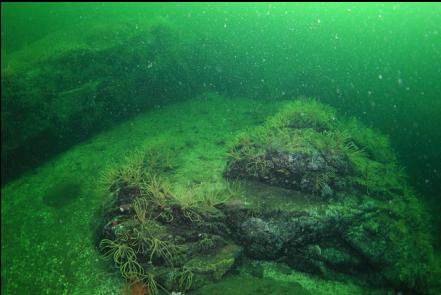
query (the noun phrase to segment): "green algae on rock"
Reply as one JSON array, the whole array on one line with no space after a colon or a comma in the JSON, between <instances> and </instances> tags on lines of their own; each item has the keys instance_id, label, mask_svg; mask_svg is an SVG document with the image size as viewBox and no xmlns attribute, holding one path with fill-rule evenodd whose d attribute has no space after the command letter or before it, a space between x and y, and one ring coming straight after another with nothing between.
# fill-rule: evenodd
<instances>
[{"instance_id":1,"label":"green algae on rock","mask_svg":"<svg viewBox=\"0 0 441 295\"><path fill-rule=\"evenodd\" d=\"M229 217L227 221L237 243L243 246L246 254L256 259L282 259L298 270L319 274L327 278L337 279L346 276L357 277L380 287L385 286L408 292L436 293L439 287L436 277L428 216L416 195L408 185L403 171L400 167L386 137L362 125L355 120L340 120L334 109L312 100L299 100L287 104L282 112L269 119L263 126L243 133L231 147L225 174L227 178L250 180L265 183L271 186L287 188L302 193L305 199L316 202L311 206L294 209L280 207L276 209L260 208L258 210L225 204L222 210Z\"/></svg>"}]
</instances>

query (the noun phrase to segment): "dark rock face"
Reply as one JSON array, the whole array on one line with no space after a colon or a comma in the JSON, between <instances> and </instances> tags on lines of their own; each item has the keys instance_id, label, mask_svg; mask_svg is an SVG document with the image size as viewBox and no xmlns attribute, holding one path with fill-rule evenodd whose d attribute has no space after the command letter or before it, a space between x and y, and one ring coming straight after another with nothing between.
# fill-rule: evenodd
<instances>
[{"instance_id":1,"label":"dark rock face","mask_svg":"<svg viewBox=\"0 0 441 295\"><path fill-rule=\"evenodd\" d=\"M430 275L425 277L431 266L431 248L427 241L415 241L415 237L398 228L405 223L409 231L426 231L420 225L410 224L404 216L399 216L375 202L355 200L349 204L330 204L326 207L294 210L294 211L272 210L256 213L255 211L236 206L222 205L221 209L228 217L226 221L236 242L244 247L245 255L255 259L284 261L297 270L320 275L329 279L340 279L346 275L370 282L373 286L390 287L416 294L430 292ZM401 273L412 274L411 277L405 277Z\"/></svg>"},{"instance_id":2,"label":"dark rock face","mask_svg":"<svg viewBox=\"0 0 441 295\"><path fill-rule=\"evenodd\" d=\"M356 270L362 272L371 267L370 260L377 255L382 255L381 251L377 253L366 253L361 249L357 249L346 240L345 233L350 231L352 227L361 223L373 209L369 208L344 210L332 206L320 212L313 210L304 210L287 212L279 211L262 212L257 216L251 216L249 211L226 205L222 209L229 218L228 222L234 236L244 247L247 255L257 259L282 259L302 271L324 274L326 265L333 271L351 272Z\"/></svg>"},{"instance_id":3,"label":"dark rock face","mask_svg":"<svg viewBox=\"0 0 441 295\"><path fill-rule=\"evenodd\" d=\"M329 198L334 194L334 190L342 190L343 185L336 180L336 178L350 174L351 167L348 158L333 158L329 155L324 155L315 149L312 153L298 152L291 152L291 153L273 150L269 150L263 155L256 156L252 162L246 160L233 162L226 172L226 176L232 178L237 178L254 179L277 186L317 194L324 198ZM250 168L254 171L250 175Z\"/></svg>"}]
</instances>

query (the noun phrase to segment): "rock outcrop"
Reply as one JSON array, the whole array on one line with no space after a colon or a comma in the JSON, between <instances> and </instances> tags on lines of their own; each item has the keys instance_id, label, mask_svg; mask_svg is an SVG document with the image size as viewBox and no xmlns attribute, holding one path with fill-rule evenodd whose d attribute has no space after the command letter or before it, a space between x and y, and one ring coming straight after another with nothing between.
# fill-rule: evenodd
<instances>
[{"instance_id":1,"label":"rock outcrop","mask_svg":"<svg viewBox=\"0 0 441 295\"><path fill-rule=\"evenodd\" d=\"M435 269L429 228L428 217L414 192L407 185L404 173L400 168L386 138L372 130L365 127L353 120L338 120L335 110L313 101L297 101L290 104L279 114L267 121L264 126L243 134L232 147L225 175L229 178L258 181L269 185L265 194L270 194L273 187L289 188L281 202L274 197L269 198L263 193L254 193L254 202L281 203L277 208L270 208L266 205L255 206L221 205L223 211L228 217L228 225L237 242L243 246L247 255L256 259L268 259L285 261L298 270L319 274L328 278L336 279L346 276L354 276L378 286L386 286L410 294L435 292L436 279L433 274ZM298 206L306 202L307 206Z\"/></svg>"},{"instance_id":2,"label":"rock outcrop","mask_svg":"<svg viewBox=\"0 0 441 295\"><path fill-rule=\"evenodd\" d=\"M315 274L327 279L342 280L349 278L376 288L397 290L403 294L436 294L440 290L427 216L421 203L407 184L404 172L400 169L386 137L352 120L338 120L335 110L314 101L295 101L286 105L282 112L271 118L263 126L241 134L232 145L225 171L227 188L216 193L189 188L186 192L175 194L163 176L164 171L170 171L170 153L163 160L160 153L148 153L139 155L107 176L107 187L112 196L111 204L106 210L99 232L99 247L105 256L111 258L123 277L130 282L142 282L153 295L159 286L168 290L184 292L219 280L239 262L238 257L245 254L250 259L282 262L299 271Z\"/></svg>"}]
</instances>

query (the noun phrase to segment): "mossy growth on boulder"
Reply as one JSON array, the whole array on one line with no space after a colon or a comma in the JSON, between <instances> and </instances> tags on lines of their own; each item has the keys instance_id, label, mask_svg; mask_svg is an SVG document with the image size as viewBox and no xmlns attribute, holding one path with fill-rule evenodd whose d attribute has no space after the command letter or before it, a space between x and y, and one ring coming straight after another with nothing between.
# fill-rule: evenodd
<instances>
[{"instance_id":1,"label":"mossy growth on boulder","mask_svg":"<svg viewBox=\"0 0 441 295\"><path fill-rule=\"evenodd\" d=\"M398 163L387 137L369 128L365 127L355 119L340 119L335 109L312 100L298 100L286 104L282 111L266 121L263 126L245 132L237 137L230 150L225 175L229 179L240 179L250 183L266 184L266 188L246 194L249 202L255 203L255 207L224 204L222 210L229 217L227 221L237 243L242 245L247 255L256 259L275 259L286 262L298 270L318 274L331 279L340 279L350 276L380 287L388 287L410 294L424 293L439 294L439 267L434 261L428 215L416 194L407 184L405 173ZM281 198L271 192L285 188L285 196ZM264 203L283 204L275 208Z\"/></svg>"},{"instance_id":2,"label":"mossy growth on boulder","mask_svg":"<svg viewBox=\"0 0 441 295\"><path fill-rule=\"evenodd\" d=\"M391 149L387 138L371 129L363 127L354 119L350 121L339 121L335 110L329 106L323 105L315 101L296 101L289 104L278 114L271 118L262 126L239 136L230 151L226 177L252 179L275 185L308 193L323 199L331 198L340 192L363 189L366 194L387 195L388 190L405 187L403 173L398 167L395 156Z\"/></svg>"}]
</instances>

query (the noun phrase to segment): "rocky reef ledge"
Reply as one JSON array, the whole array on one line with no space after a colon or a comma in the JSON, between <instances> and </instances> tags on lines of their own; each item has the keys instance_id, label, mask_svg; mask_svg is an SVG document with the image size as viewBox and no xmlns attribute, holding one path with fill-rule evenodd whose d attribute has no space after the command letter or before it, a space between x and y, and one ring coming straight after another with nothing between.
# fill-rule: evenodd
<instances>
[{"instance_id":1,"label":"rocky reef ledge","mask_svg":"<svg viewBox=\"0 0 441 295\"><path fill-rule=\"evenodd\" d=\"M173 150L162 149L144 151L131 157L124 166L110 170L105 176L103 185L112 198L103 214L103 221L98 231L98 247L105 257L110 258L132 289L139 288L155 294L162 290L168 292L185 292L222 279L225 274L241 262L240 258L284 262L295 270L309 273L333 280L356 280L374 288L394 290L403 294L440 294L439 270L434 258L428 216L414 191L408 186L404 170L400 167L386 137L352 119L340 119L333 108L311 100L298 100L286 104L282 111L269 119L260 127L241 133L231 144L224 173L225 181L213 186L191 185L183 191L174 192L167 178L174 171Z\"/></svg>"}]
</instances>

